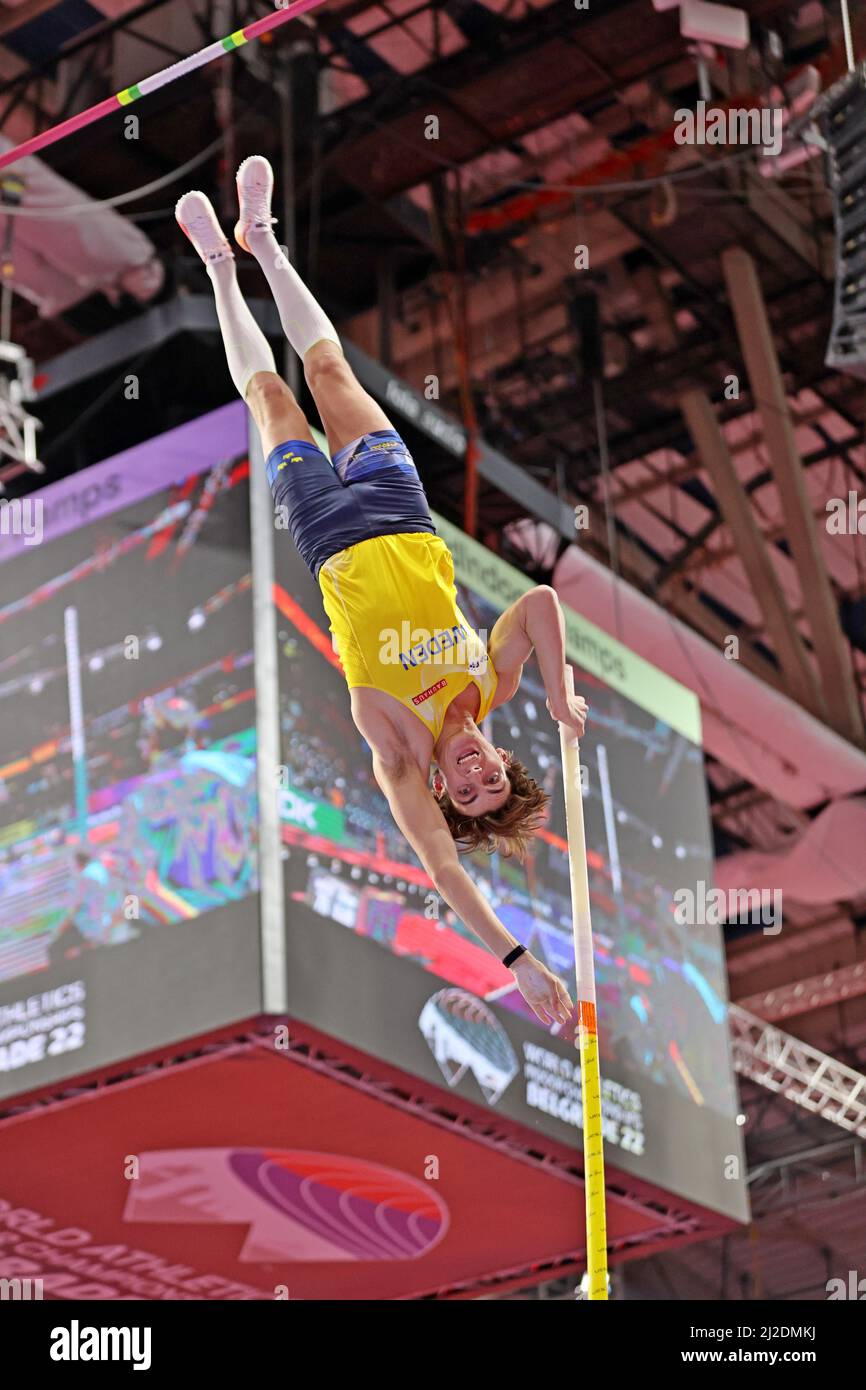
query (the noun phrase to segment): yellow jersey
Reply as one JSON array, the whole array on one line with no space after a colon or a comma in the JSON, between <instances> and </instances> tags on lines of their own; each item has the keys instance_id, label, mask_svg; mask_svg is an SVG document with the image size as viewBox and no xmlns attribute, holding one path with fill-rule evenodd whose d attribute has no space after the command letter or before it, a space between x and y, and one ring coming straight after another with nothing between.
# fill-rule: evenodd
<instances>
[{"instance_id":1,"label":"yellow jersey","mask_svg":"<svg viewBox=\"0 0 866 1390\"><path fill-rule=\"evenodd\" d=\"M488 714L496 691L497 677L484 642L466 620L457 603L452 555L440 537L427 532L374 536L333 555L320 569L319 582L331 629L349 688L375 688L392 696L419 718L437 741L449 704L473 682L481 695L477 723Z\"/></svg>"}]
</instances>

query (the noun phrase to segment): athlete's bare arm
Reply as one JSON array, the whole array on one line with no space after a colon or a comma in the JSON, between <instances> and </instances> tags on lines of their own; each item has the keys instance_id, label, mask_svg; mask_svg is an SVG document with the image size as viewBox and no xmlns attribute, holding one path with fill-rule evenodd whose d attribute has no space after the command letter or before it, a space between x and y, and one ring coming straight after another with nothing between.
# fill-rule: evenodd
<instances>
[{"instance_id":1,"label":"athlete's bare arm","mask_svg":"<svg viewBox=\"0 0 866 1390\"><path fill-rule=\"evenodd\" d=\"M556 591L546 584L531 589L508 608L496 622L490 636L489 655L499 679L493 708L512 698L519 686L524 664L535 650L547 696L548 708L553 718L583 736L587 707L581 696L570 696L566 688L565 671L566 660L564 616Z\"/></svg>"},{"instance_id":2,"label":"athlete's bare arm","mask_svg":"<svg viewBox=\"0 0 866 1390\"><path fill-rule=\"evenodd\" d=\"M394 820L421 860L437 892L459 917L495 955L502 959L518 944L515 938L504 928L471 878L460 864L456 847L443 816L432 795L422 772L413 758L393 747L383 751L373 750L373 769L378 784L388 800ZM566 1023L573 1007L569 994L557 977L527 951L514 963L513 972L522 995L543 1023Z\"/></svg>"}]
</instances>

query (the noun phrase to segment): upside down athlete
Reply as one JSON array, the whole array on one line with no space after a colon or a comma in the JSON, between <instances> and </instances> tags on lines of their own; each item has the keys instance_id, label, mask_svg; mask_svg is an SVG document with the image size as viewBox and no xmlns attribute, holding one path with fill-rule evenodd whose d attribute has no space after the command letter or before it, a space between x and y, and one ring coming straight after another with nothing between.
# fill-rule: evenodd
<instances>
[{"instance_id":1,"label":"upside down athlete","mask_svg":"<svg viewBox=\"0 0 866 1390\"><path fill-rule=\"evenodd\" d=\"M238 170L239 217L235 241L259 261L275 298L284 332L300 358L325 431L333 464L316 445L306 418L289 388L276 372L272 351L237 286L234 255L206 196L189 191L177 203L176 218L208 268L231 375L260 431L273 498L285 510L294 542L319 585L350 691L352 719L372 750L374 774L396 822L425 867L437 891L469 928L512 969L521 993L543 1022L567 1022L572 1003L561 981L514 940L459 862L457 846L522 854L542 817L546 796L516 758L489 743L478 727L488 714L516 694L524 663L535 650L553 718L582 735L587 704L566 692L564 619L554 590L542 585L522 596L497 620L487 650L457 607L452 556L434 528L420 478L404 443L379 405L363 389L346 361L335 329L274 239L271 214L272 170L264 157L252 156ZM428 640L386 657L381 634L409 630L428 633Z\"/></svg>"}]
</instances>

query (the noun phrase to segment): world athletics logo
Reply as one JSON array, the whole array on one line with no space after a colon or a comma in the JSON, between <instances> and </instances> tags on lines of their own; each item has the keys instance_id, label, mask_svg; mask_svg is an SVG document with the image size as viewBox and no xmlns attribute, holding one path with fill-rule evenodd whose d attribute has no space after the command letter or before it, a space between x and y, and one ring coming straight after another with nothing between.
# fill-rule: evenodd
<instances>
[{"instance_id":1,"label":"world athletics logo","mask_svg":"<svg viewBox=\"0 0 866 1390\"><path fill-rule=\"evenodd\" d=\"M124 1221L247 1225L247 1233L239 1258L240 1262L405 1260L424 1257L442 1240L450 1225L447 1206L427 1184L396 1170L360 1158L302 1150L215 1147L150 1151L140 1155L140 1179L131 1185L124 1211Z\"/></svg>"},{"instance_id":2,"label":"world athletics logo","mask_svg":"<svg viewBox=\"0 0 866 1390\"><path fill-rule=\"evenodd\" d=\"M488 1104L495 1105L519 1070L518 1059L505 1029L483 1001L466 990L452 987L440 990L427 1000L418 1019L419 1027L449 1087L456 1088L468 1070L473 1074Z\"/></svg>"}]
</instances>

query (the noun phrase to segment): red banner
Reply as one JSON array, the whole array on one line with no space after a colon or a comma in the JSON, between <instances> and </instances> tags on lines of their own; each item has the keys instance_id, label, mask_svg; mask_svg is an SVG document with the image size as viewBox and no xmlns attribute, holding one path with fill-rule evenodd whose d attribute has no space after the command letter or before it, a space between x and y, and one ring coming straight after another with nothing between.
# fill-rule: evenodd
<instances>
[{"instance_id":1,"label":"red banner","mask_svg":"<svg viewBox=\"0 0 866 1390\"><path fill-rule=\"evenodd\" d=\"M10 1120L0 1127L0 1277L43 1279L44 1297L67 1299L388 1299L427 1293L569 1255L582 1246L584 1194L580 1185L371 1096L262 1045L248 1045ZM608 1223L611 1238L650 1224L651 1217L611 1201Z\"/></svg>"}]
</instances>

